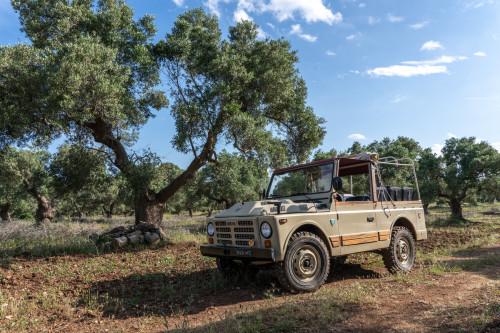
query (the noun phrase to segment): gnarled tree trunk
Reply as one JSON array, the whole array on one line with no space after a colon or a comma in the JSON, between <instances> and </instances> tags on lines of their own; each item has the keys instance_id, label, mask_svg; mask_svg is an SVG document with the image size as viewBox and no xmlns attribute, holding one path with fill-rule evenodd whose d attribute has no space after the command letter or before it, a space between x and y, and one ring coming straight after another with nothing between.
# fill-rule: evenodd
<instances>
[{"instance_id":1,"label":"gnarled tree trunk","mask_svg":"<svg viewBox=\"0 0 500 333\"><path fill-rule=\"evenodd\" d=\"M38 202L38 206L37 210L35 214L36 224L40 225L48 223L51 223L55 216L56 211L59 200L55 199L49 202L46 198L42 196L37 197Z\"/></svg>"},{"instance_id":2,"label":"gnarled tree trunk","mask_svg":"<svg viewBox=\"0 0 500 333\"><path fill-rule=\"evenodd\" d=\"M451 217L463 220L464 219L463 217L462 210L461 201L455 198L451 199L450 200L448 203L449 203L451 210Z\"/></svg>"},{"instance_id":3,"label":"gnarled tree trunk","mask_svg":"<svg viewBox=\"0 0 500 333\"><path fill-rule=\"evenodd\" d=\"M154 191L148 190L147 194L143 196L134 198L135 214L135 223L137 224L143 222L151 223L159 227L162 221L163 217L166 207L166 202L161 202L157 199Z\"/></svg>"},{"instance_id":4,"label":"gnarled tree trunk","mask_svg":"<svg viewBox=\"0 0 500 333\"><path fill-rule=\"evenodd\" d=\"M429 203L424 203L423 205L424 213L425 215L429 215L430 214L428 209L429 205Z\"/></svg>"},{"instance_id":5,"label":"gnarled tree trunk","mask_svg":"<svg viewBox=\"0 0 500 333\"><path fill-rule=\"evenodd\" d=\"M107 208L104 206L103 205L103 210L105 213L107 218L111 219L112 218L114 213L114 208L115 204L114 202L110 204L109 208Z\"/></svg>"},{"instance_id":6,"label":"gnarled tree trunk","mask_svg":"<svg viewBox=\"0 0 500 333\"><path fill-rule=\"evenodd\" d=\"M7 203L1 206L0 207L0 216L2 221L5 222L11 222L11 220L10 213L9 213L11 205L10 203Z\"/></svg>"}]
</instances>

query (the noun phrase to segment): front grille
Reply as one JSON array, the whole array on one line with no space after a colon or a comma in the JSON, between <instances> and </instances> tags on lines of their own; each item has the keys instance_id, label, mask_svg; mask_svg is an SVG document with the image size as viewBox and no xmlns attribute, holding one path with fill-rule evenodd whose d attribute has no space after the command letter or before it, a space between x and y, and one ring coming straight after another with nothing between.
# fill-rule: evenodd
<instances>
[{"instance_id":1,"label":"front grille","mask_svg":"<svg viewBox=\"0 0 500 333\"><path fill-rule=\"evenodd\" d=\"M224 245L231 245L249 247L249 240L256 240L259 236L255 233L259 230L256 221L246 220L239 221L235 220L227 220L225 221L215 221L216 230L215 239L217 244Z\"/></svg>"},{"instance_id":2,"label":"front grille","mask_svg":"<svg viewBox=\"0 0 500 333\"><path fill-rule=\"evenodd\" d=\"M252 228L240 228L236 227L235 229L234 227L234 232L243 233L253 233L254 231L254 229Z\"/></svg>"},{"instance_id":3,"label":"front grille","mask_svg":"<svg viewBox=\"0 0 500 333\"><path fill-rule=\"evenodd\" d=\"M238 221L238 225L241 226L251 226L253 225L253 221Z\"/></svg>"},{"instance_id":4,"label":"front grille","mask_svg":"<svg viewBox=\"0 0 500 333\"><path fill-rule=\"evenodd\" d=\"M235 237L237 239L254 239L254 235L252 234L236 234Z\"/></svg>"}]
</instances>

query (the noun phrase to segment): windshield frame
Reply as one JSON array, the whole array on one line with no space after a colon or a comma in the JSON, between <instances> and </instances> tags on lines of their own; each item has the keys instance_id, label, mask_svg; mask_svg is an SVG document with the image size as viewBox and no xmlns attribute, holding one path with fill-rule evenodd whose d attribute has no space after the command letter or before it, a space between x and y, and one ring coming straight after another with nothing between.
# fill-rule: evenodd
<instances>
[{"instance_id":1,"label":"windshield frame","mask_svg":"<svg viewBox=\"0 0 500 333\"><path fill-rule=\"evenodd\" d=\"M308 165L279 172L273 172L267 189L265 199L267 200L271 199L288 197L301 196L305 196L319 194L328 193L332 192L333 188L333 179L336 175L337 165L337 161L328 161L328 162L312 165ZM275 196L270 197L269 195L270 191L275 175L282 175L298 171L299 170L323 166L328 164L332 164L332 169L330 183L329 190L318 192L314 192L302 194Z\"/></svg>"}]
</instances>

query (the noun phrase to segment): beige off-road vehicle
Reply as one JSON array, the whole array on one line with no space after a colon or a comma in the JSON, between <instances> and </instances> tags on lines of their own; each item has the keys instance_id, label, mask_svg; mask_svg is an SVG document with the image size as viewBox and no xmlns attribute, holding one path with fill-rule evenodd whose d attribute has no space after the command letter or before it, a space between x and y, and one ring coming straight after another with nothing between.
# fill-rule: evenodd
<instances>
[{"instance_id":1,"label":"beige off-road vehicle","mask_svg":"<svg viewBox=\"0 0 500 333\"><path fill-rule=\"evenodd\" d=\"M328 276L331 264L342 263L349 254L368 251L381 252L386 266L391 272L410 271L414 263L416 251L416 241L427 239L425 219L413 162L409 159L396 159L392 157L379 158L377 154L366 153L353 156L328 159L276 170L273 173L263 200L254 202L241 202L207 219L208 244L200 247L201 253L206 256L216 257L218 269L222 275L227 277L257 268L262 265L274 264L278 279L283 286L292 291L315 291L322 285ZM407 168L405 183L412 176L413 182L411 187L399 187L383 184L382 174L388 173L390 180L397 180L390 168ZM418 200L413 199L414 193Z\"/></svg>"}]
</instances>

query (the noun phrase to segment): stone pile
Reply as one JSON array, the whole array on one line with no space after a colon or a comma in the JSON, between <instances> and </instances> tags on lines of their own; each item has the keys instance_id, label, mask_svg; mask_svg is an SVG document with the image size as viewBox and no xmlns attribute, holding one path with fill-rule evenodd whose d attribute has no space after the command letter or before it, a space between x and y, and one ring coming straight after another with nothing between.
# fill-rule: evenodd
<instances>
[{"instance_id":1,"label":"stone pile","mask_svg":"<svg viewBox=\"0 0 500 333\"><path fill-rule=\"evenodd\" d=\"M162 231L153 224L141 223L128 227L120 226L105 233L100 236L96 234L91 235L90 239L97 243L100 240L111 240L104 243L104 247L116 249L122 248L128 245L134 245L144 243L151 245L158 243L162 239L164 239L164 235Z\"/></svg>"}]
</instances>

